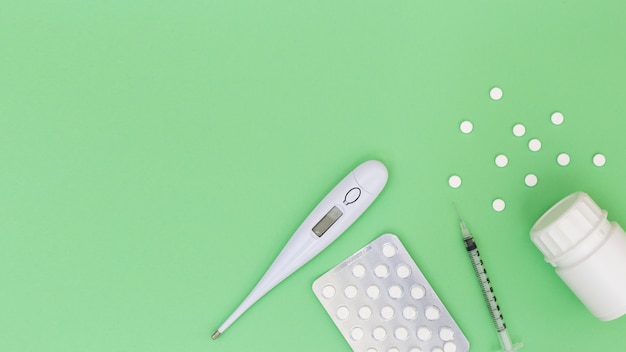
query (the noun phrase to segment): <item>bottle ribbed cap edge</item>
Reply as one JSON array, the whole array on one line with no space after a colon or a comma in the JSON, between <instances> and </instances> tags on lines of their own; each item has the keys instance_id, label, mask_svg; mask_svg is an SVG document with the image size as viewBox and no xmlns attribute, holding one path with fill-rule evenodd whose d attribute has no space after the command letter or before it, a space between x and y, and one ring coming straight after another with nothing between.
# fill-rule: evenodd
<instances>
[{"instance_id":1,"label":"bottle ribbed cap edge","mask_svg":"<svg viewBox=\"0 0 626 352\"><path fill-rule=\"evenodd\" d=\"M546 261L556 266L555 262L583 241L606 221L607 214L591 199L589 195L583 192L577 192L566 197L557 203L541 216L534 225L531 230L531 239L534 243L544 255Z\"/></svg>"}]
</instances>

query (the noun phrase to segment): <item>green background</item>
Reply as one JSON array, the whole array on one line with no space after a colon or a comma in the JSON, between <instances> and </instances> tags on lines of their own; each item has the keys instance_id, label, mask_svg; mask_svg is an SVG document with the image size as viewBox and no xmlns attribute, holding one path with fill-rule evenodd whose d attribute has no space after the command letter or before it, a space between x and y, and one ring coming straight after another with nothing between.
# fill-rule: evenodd
<instances>
[{"instance_id":1,"label":"green background","mask_svg":"<svg viewBox=\"0 0 626 352\"><path fill-rule=\"evenodd\" d=\"M585 190L617 221L626 225L624 136L626 37L624 1L161 1L4 1L0 2L0 351L346 351L350 349L310 290L314 279L386 231L397 234L470 340L473 351L495 351L499 344L461 241L452 202L456 202L478 242L513 339L524 342L528 351L624 351L626 318L602 323L592 316L560 280L528 238L533 222L556 201L574 191ZM388 166L390 177L386 188L364 215L336 242L263 298L215 342L209 337L244 298L310 210L348 172L367 159L379 159ZM522 177L531 171L540 178L536 188L525 187ZM508 205L501 214L491 210L491 200L501 196ZM534 154L525 146L531 137L541 138L543 148ZM525 137L514 137L510 128L519 121L528 127ZM596 152L605 153L608 163L600 169L590 162ZM509 156L509 166L499 169L492 161L499 152ZM474 123L474 132L464 136L457 127L466 118ZM464 178L460 189L451 189L446 182L453 173ZM557 153L569 152L572 162L564 168L555 162ZM488 93L491 86L503 87L503 100L492 101ZM562 126L552 125L549 115L558 110L566 116Z\"/></svg>"}]
</instances>

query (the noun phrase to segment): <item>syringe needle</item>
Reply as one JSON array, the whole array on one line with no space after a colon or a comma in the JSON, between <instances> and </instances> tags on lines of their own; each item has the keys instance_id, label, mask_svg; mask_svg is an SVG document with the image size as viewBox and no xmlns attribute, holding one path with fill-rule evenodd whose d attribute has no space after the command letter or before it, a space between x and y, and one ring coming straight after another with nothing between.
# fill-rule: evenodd
<instances>
[{"instance_id":1,"label":"syringe needle","mask_svg":"<svg viewBox=\"0 0 626 352\"><path fill-rule=\"evenodd\" d=\"M458 217L459 221L463 221L461 219L460 212L455 202L453 202L454 207Z\"/></svg>"},{"instance_id":2,"label":"syringe needle","mask_svg":"<svg viewBox=\"0 0 626 352\"><path fill-rule=\"evenodd\" d=\"M453 203L457 214L461 230L462 235L464 239L470 239L473 237L461 217L460 212L456 204L457 203Z\"/></svg>"},{"instance_id":3,"label":"syringe needle","mask_svg":"<svg viewBox=\"0 0 626 352\"><path fill-rule=\"evenodd\" d=\"M222 333L218 330L210 337L214 340L218 338L221 334Z\"/></svg>"}]
</instances>

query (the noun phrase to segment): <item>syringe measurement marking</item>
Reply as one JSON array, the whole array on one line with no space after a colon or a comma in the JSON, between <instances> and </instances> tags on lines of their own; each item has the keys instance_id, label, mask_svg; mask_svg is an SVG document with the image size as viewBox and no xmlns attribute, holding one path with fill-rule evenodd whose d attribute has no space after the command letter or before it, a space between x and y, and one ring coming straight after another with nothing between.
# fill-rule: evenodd
<instances>
[{"instance_id":1,"label":"syringe measurement marking","mask_svg":"<svg viewBox=\"0 0 626 352\"><path fill-rule=\"evenodd\" d=\"M506 326L498 304L497 303L497 299L494 293L489 280L486 269L485 269L476 245L472 238L465 239L466 248L470 257L476 275L479 281L484 298L489 308L490 314L498 332L506 330Z\"/></svg>"},{"instance_id":2,"label":"syringe measurement marking","mask_svg":"<svg viewBox=\"0 0 626 352\"><path fill-rule=\"evenodd\" d=\"M494 324L497 330L498 337L502 348L500 352L512 352L523 347L522 343L513 344L509 335L492 287L478 249L471 233L459 215L459 222L466 250L469 256L483 294L485 300ZM457 213L458 216L458 208Z\"/></svg>"}]
</instances>

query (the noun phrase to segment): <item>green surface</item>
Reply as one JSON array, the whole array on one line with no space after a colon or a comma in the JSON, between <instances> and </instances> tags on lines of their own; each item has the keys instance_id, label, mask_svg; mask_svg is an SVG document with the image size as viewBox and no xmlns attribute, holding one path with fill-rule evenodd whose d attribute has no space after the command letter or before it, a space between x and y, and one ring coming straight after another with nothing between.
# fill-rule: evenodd
<instances>
[{"instance_id":1,"label":"green surface","mask_svg":"<svg viewBox=\"0 0 626 352\"><path fill-rule=\"evenodd\" d=\"M0 352L47 351L346 351L350 349L310 290L315 279L381 233L397 233L472 343L472 351L496 351L498 342L461 241L452 204L455 200L478 241L513 339L525 342L527 351L624 351L626 318L601 323L590 314L559 279L528 238L530 226L553 203L571 192L584 189L609 213L611 219L626 225L624 172L626 26L624 1L271 1L2 1L0 5ZM329 248L263 298L215 342L208 338L255 284L308 212L347 172L366 159L379 159L389 167L390 179L381 196L353 226ZM543 150L532 154L525 145L535 135L543 141ZM497 169L492 160L498 152L509 155L509 166ZM609 161L602 169L592 165L591 156L602 151ZM474 132L464 136L457 127L464 118L474 122ZM528 135L516 139L510 129L517 122L525 123ZM489 100L489 88L498 85L505 91L502 101ZM552 111L563 111L566 123L554 127L549 118ZM572 164L563 168L555 162L558 152L569 152ZM539 184L531 189L522 183L527 172L538 174ZM446 181L455 172L464 178L460 189L451 189ZM490 202L499 196L508 203L504 212L493 212Z\"/></svg>"}]
</instances>

